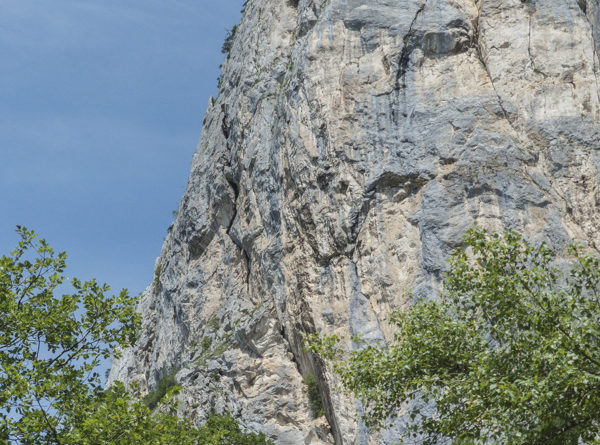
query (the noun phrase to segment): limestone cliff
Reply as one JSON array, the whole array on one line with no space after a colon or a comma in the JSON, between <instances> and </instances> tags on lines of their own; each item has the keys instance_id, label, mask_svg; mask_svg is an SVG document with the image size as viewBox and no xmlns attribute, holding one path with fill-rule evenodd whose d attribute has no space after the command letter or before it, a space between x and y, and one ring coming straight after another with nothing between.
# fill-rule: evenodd
<instances>
[{"instance_id":1,"label":"limestone cliff","mask_svg":"<svg viewBox=\"0 0 600 445\"><path fill-rule=\"evenodd\" d=\"M326 333L361 334L372 340L387 340L393 335L387 317L392 309L407 303L408 295L431 296L438 290L448 254L473 222L495 229L510 227L560 248L572 238L600 250L600 91L598 82L600 37L600 3L596 0L249 0L223 68L218 99L210 99L185 196L157 263L155 280L142 295L143 335L138 344L113 365L110 378L137 382L152 390L160 376L175 369L181 386L182 414L202 422L211 406L234 413L248 429L265 431L278 444L392 444L401 434L402 424L374 435L359 421L360 405L334 389L335 379L318 359L302 352L302 336L317 329ZM312 420L302 379L309 372L318 377L327 417Z\"/></svg>"}]
</instances>

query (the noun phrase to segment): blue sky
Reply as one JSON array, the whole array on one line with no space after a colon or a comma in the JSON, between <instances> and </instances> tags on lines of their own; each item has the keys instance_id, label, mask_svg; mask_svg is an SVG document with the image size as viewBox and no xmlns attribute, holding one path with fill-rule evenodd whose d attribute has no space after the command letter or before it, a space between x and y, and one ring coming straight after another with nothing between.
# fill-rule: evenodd
<instances>
[{"instance_id":1,"label":"blue sky","mask_svg":"<svg viewBox=\"0 0 600 445\"><path fill-rule=\"evenodd\" d=\"M185 187L209 96L217 94L216 81L223 55L219 52L227 30L239 21L243 0L0 0L0 255L9 252L16 242L15 226L19 224L35 230L56 249L69 252L68 275L86 279L95 277L117 289L125 287L133 294L141 292L152 279L154 262Z\"/></svg>"}]
</instances>

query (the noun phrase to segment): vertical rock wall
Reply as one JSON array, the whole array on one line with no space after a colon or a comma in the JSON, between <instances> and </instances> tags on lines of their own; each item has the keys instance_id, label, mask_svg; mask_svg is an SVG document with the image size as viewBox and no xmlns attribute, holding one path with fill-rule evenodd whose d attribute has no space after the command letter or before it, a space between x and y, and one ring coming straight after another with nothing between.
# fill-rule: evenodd
<instances>
[{"instance_id":1,"label":"vertical rock wall","mask_svg":"<svg viewBox=\"0 0 600 445\"><path fill-rule=\"evenodd\" d=\"M301 339L309 331L362 335L373 341L390 339L389 311L416 298L436 294L449 252L460 243L461 236L475 221L491 229L513 228L562 249L571 238L600 250L600 91L599 86L600 4L594 0L249 0L222 73L219 97L210 100L185 195L156 265L156 279L142 295L143 335L138 344L113 365L110 378L137 382L151 390L164 373L175 370L182 386L182 414L201 422L211 408L233 412L247 429L264 431L279 444L392 444L401 434L401 425L378 434L370 433L359 420L360 406L348 396L332 390L336 380L318 359L303 353ZM308 372L318 376L327 417L312 419L302 379Z\"/></svg>"}]
</instances>

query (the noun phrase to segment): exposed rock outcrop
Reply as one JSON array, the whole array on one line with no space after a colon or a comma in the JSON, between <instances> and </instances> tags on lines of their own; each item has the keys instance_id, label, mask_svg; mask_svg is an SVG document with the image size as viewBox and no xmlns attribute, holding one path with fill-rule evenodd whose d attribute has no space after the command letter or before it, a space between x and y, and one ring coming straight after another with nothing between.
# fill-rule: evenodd
<instances>
[{"instance_id":1,"label":"exposed rock outcrop","mask_svg":"<svg viewBox=\"0 0 600 445\"><path fill-rule=\"evenodd\" d=\"M109 378L140 382L143 388L153 388L161 375L175 368L181 385L182 414L202 422L211 406L234 413L248 429L265 431L278 444L392 444L402 433L401 424L375 435L359 421L360 406L348 396L332 390L336 380L317 358L302 352L302 336L317 329L327 333L360 334L375 342L392 338L387 314L412 296L431 296L437 292L449 252L460 243L463 232L475 221L488 228L510 227L562 249L571 238L600 250L600 91L599 87L600 3L592 0L249 0L222 72L219 97L210 100L189 181L174 224L157 261L157 278L142 295L143 335L138 344L114 364ZM312 419L302 378L310 372L319 378L327 417Z\"/></svg>"}]
</instances>

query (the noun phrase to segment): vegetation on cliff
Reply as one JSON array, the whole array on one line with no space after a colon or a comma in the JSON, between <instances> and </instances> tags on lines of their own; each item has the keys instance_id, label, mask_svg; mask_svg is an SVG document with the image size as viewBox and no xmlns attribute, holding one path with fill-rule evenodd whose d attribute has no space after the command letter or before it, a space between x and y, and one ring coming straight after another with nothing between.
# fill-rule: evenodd
<instances>
[{"instance_id":1,"label":"vegetation on cliff","mask_svg":"<svg viewBox=\"0 0 600 445\"><path fill-rule=\"evenodd\" d=\"M313 374L309 373L304 377L304 384L306 385L306 389L309 406L313 418L318 418L324 415L324 409L323 404L322 397L319 390L317 378Z\"/></svg>"}]
</instances>

